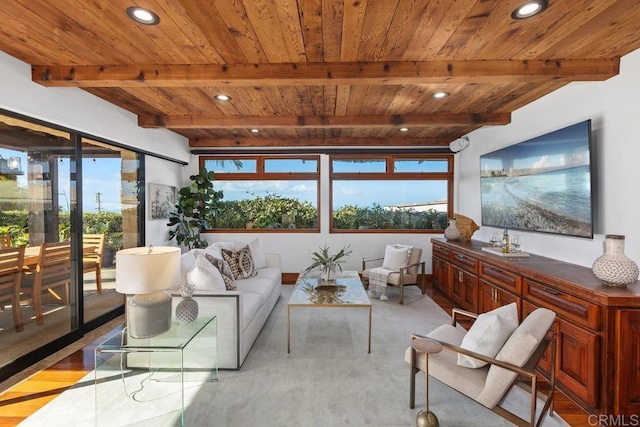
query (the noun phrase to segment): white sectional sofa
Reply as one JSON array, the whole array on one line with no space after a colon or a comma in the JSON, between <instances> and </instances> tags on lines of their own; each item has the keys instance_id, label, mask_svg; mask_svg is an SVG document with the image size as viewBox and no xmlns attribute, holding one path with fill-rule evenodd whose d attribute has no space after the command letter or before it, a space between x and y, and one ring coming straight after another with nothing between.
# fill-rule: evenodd
<instances>
[{"instance_id":1,"label":"white sectional sofa","mask_svg":"<svg viewBox=\"0 0 640 427\"><path fill-rule=\"evenodd\" d=\"M200 314L213 315L217 316L217 331L218 369L239 369L242 365L251 348L280 296L282 285L282 275L280 255L271 253L255 253L257 276L234 280L237 290L224 290L218 283L211 286L196 285L194 299L198 302ZM209 251L218 248L231 246L231 242L215 243L212 249L198 250L191 251L191 255L205 254ZM191 262L183 262L183 281L191 268ZM233 242L232 246L237 250L248 243ZM260 244L251 246L252 253L262 250ZM179 298L174 298L174 313L175 305L179 302ZM172 294L179 294L179 290L173 289ZM183 258L188 258L190 254L183 254Z\"/></svg>"}]
</instances>

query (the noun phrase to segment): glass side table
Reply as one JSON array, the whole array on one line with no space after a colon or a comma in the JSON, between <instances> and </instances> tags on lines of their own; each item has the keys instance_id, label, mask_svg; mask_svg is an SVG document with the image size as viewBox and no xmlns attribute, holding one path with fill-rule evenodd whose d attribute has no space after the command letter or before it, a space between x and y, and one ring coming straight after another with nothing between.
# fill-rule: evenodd
<instances>
[{"instance_id":1,"label":"glass side table","mask_svg":"<svg viewBox=\"0 0 640 427\"><path fill-rule=\"evenodd\" d=\"M95 398L96 426L114 426L137 424L175 425L179 424L184 425L185 415L185 401L196 393L203 383L217 381L218 376L217 363L217 321L215 317L200 317L190 324L180 324L174 321L169 331L151 338L136 339L129 336L126 328L110 337L95 349Z\"/></svg>"}]
</instances>

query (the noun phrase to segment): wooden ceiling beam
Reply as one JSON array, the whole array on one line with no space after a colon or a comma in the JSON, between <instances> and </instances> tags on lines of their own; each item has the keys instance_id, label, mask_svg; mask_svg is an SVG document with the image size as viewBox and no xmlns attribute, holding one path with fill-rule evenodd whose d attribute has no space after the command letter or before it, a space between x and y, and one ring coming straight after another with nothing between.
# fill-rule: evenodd
<instances>
[{"instance_id":1,"label":"wooden ceiling beam","mask_svg":"<svg viewBox=\"0 0 640 427\"><path fill-rule=\"evenodd\" d=\"M243 138L227 139L211 138L192 140L188 143L191 148L232 148L279 147L320 147L324 146L339 147L365 147L384 146L425 147L436 146L440 147L447 146L456 138L414 138L390 137L388 138L310 138L288 139L262 138Z\"/></svg>"},{"instance_id":2,"label":"wooden ceiling beam","mask_svg":"<svg viewBox=\"0 0 640 427\"><path fill-rule=\"evenodd\" d=\"M145 128L192 129L215 129L256 128L265 129L284 128L360 128L387 127L392 126L418 128L448 125L461 126L494 125L504 125L510 123L511 113L436 113L427 115L393 115L371 116L231 116L206 116L202 115L172 116L138 115L138 125Z\"/></svg>"},{"instance_id":3,"label":"wooden ceiling beam","mask_svg":"<svg viewBox=\"0 0 640 427\"><path fill-rule=\"evenodd\" d=\"M135 87L272 86L341 85L402 85L407 84L517 82L547 81L551 79L565 79L569 81L596 81L605 80L619 73L620 58L589 58L585 59L519 60L474 60L411 62L374 62L246 64L130 65L32 65L32 80L45 86L68 87Z\"/></svg>"}]
</instances>

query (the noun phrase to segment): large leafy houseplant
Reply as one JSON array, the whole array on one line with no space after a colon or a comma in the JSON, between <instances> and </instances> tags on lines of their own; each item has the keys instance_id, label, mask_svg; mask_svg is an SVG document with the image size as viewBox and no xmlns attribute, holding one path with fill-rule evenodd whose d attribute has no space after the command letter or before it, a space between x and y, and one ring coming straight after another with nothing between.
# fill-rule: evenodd
<instances>
[{"instance_id":1,"label":"large leafy houseplant","mask_svg":"<svg viewBox=\"0 0 640 427\"><path fill-rule=\"evenodd\" d=\"M312 263L304 270L302 274L306 274L314 270L319 270L324 281L330 281L332 273L337 270L342 271L342 265L346 260L345 258L352 253L348 245L335 254L331 254L329 247L326 245L317 251L311 253Z\"/></svg>"},{"instance_id":2,"label":"large leafy houseplant","mask_svg":"<svg viewBox=\"0 0 640 427\"><path fill-rule=\"evenodd\" d=\"M175 206L175 210L170 213L168 226L175 227L169 231L169 240L176 239L177 243L190 249L207 247L208 242L200 236L201 230L215 226L220 206L220 201L223 197L223 192L215 190L213 186L215 175L213 171L209 171L205 168L201 168L198 174L190 176L191 184L180 189L178 193L178 200Z\"/></svg>"}]
</instances>

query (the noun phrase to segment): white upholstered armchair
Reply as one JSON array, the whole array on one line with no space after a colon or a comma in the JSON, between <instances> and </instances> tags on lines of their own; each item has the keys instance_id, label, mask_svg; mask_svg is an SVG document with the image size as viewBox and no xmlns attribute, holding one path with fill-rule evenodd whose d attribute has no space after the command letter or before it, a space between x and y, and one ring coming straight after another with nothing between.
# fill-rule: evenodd
<instances>
[{"instance_id":1,"label":"white upholstered armchair","mask_svg":"<svg viewBox=\"0 0 640 427\"><path fill-rule=\"evenodd\" d=\"M423 295L425 292L425 262L421 261L422 249L420 248L401 245L387 245L384 258L362 259L362 277L365 288L370 289L373 278L377 271L382 271L382 276L378 275L377 277L383 277L386 284L390 286L399 287L399 303L403 305L404 295L404 286L415 285L421 289ZM402 256L400 248L406 248L405 255ZM382 264L382 267L374 267L374 262L378 265Z\"/></svg>"},{"instance_id":2,"label":"white upholstered armchair","mask_svg":"<svg viewBox=\"0 0 640 427\"><path fill-rule=\"evenodd\" d=\"M443 351L428 356L428 369L429 375L471 399L483 405L502 417L519 426L540 426L548 411L553 414L553 398L555 382L555 373L553 363L548 379L549 391L542 409L536 420L536 413L539 376L535 370L547 347L551 343L551 360L555 360L555 335L553 328L556 313L540 307L527 316L508 337L495 357L488 357L461 347L467 331L456 324L458 315L477 319L478 315L457 309L453 309L453 323L441 326L426 336L413 334L411 339L428 338L443 345ZM531 399L529 419L524 419L509 411L501 406L507 393L516 383L517 377L524 381L531 394ZM410 408L415 408L415 375L425 368L425 354L419 353L411 346L406 350L405 360L410 366ZM473 369L459 365L459 354L473 357L476 361L487 362L486 366Z\"/></svg>"}]
</instances>

